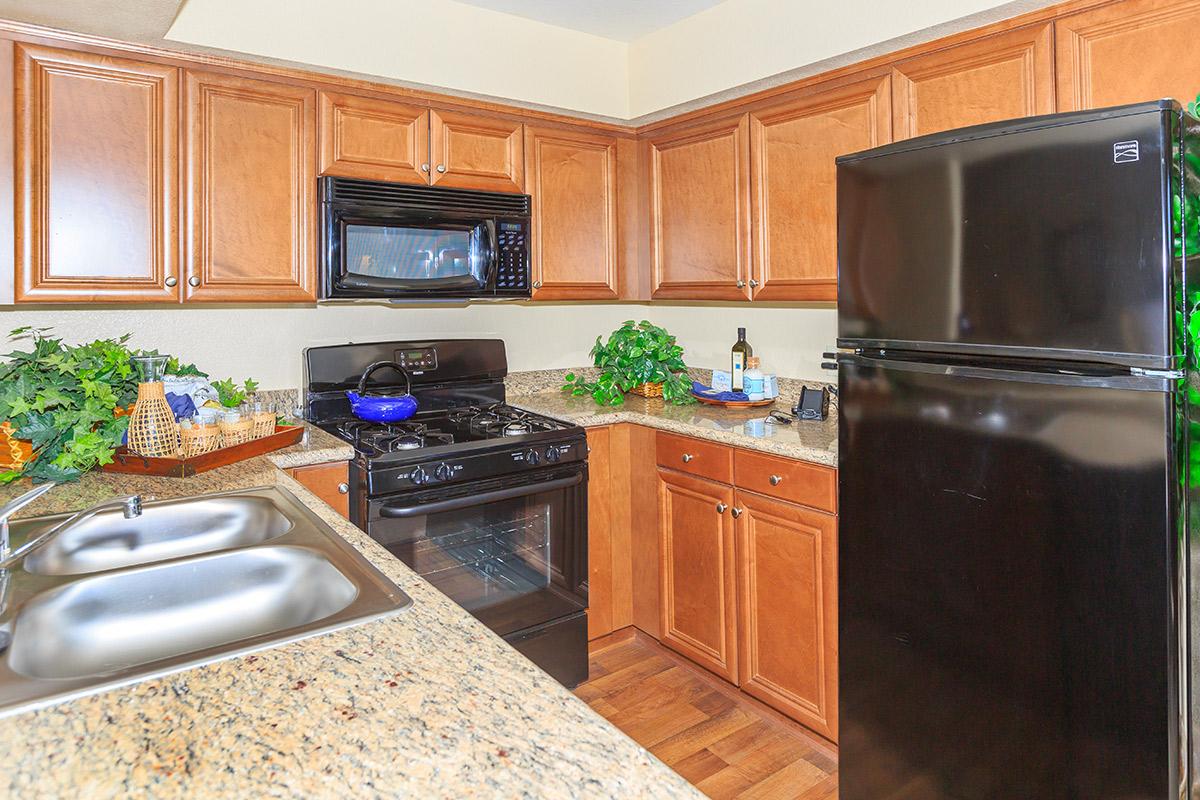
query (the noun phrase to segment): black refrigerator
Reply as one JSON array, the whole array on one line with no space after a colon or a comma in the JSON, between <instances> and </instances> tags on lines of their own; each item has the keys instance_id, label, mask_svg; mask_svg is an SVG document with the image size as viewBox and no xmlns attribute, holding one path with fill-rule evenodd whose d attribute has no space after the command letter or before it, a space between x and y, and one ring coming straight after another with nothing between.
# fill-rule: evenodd
<instances>
[{"instance_id":1,"label":"black refrigerator","mask_svg":"<svg viewBox=\"0 0 1200 800\"><path fill-rule=\"evenodd\" d=\"M839 769L842 800L1020 798L1197 798L1190 637L1198 635L1192 567L1200 556L1188 510L1200 468L1192 464L1195 363L1197 257L1197 122L1171 100L985 125L901 142L838 159L839 601Z\"/></svg>"}]
</instances>

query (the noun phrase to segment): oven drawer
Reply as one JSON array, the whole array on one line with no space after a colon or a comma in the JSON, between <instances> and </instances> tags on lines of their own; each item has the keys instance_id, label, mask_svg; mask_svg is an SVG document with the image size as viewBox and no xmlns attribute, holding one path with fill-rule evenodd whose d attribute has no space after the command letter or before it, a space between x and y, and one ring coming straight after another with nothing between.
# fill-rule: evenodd
<instances>
[{"instance_id":1,"label":"oven drawer","mask_svg":"<svg viewBox=\"0 0 1200 800\"><path fill-rule=\"evenodd\" d=\"M656 459L659 466L679 471L730 485L733 479L732 448L725 445L659 432L656 436Z\"/></svg>"}]
</instances>

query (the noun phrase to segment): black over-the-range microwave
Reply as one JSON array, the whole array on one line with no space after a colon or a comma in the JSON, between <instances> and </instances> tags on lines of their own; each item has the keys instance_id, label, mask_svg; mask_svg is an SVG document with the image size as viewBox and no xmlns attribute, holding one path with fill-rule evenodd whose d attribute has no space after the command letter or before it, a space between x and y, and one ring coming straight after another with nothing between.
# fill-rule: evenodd
<instances>
[{"instance_id":1,"label":"black over-the-range microwave","mask_svg":"<svg viewBox=\"0 0 1200 800\"><path fill-rule=\"evenodd\" d=\"M322 248L321 273L321 300L381 299L395 301L437 299L518 299L530 297L530 197L526 195L409 185L324 176L320 180Z\"/></svg>"}]
</instances>

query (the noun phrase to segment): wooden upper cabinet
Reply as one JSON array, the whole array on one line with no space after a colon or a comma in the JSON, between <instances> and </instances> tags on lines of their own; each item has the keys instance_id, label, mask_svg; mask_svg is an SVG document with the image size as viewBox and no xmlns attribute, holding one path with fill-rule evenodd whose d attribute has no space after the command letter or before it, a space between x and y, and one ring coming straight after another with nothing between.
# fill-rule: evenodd
<instances>
[{"instance_id":1,"label":"wooden upper cabinet","mask_svg":"<svg viewBox=\"0 0 1200 800\"><path fill-rule=\"evenodd\" d=\"M750 179L749 114L735 118L663 132L649 138L649 170L652 297L694 299L749 299L750 258Z\"/></svg>"},{"instance_id":2,"label":"wooden upper cabinet","mask_svg":"<svg viewBox=\"0 0 1200 800\"><path fill-rule=\"evenodd\" d=\"M992 35L902 61L893 67L893 136L898 140L940 131L1001 120L1051 113L1055 110L1052 24L1039 24Z\"/></svg>"},{"instance_id":3,"label":"wooden upper cabinet","mask_svg":"<svg viewBox=\"0 0 1200 800\"><path fill-rule=\"evenodd\" d=\"M737 652L736 585L734 528L732 513L733 488L659 468L660 530L661 642L735 684L738 676Z\"/></svg>"},{"instance_id":4,"label":"wooden upper cabinet","mask_svg":"<svg viewBox=\"0 0 1200 800\"><path fill-rule=\"evenodd\" d=\"M525 126L525 162L527 170L527 188L532 198L532 271L534 299L615 299L618 295L617 184L617 142L615 138L578 131Z\"/></svg>"},{"instance_id":5,"label":"wooden upper cabinet","mask_svg":"<svg viewBox=\"0 0 1200 800\"><path fill-rule=\"evenodd\" d=\"M173 66L17 43L15 48L16 142L17 165L15 173L17 273L15 292L17 302L127 301L134 302L179 301L178 151L179 71Z\"/></svg>"},{"instance_id":6,"label":"wooden upper cabinet","mask_svg":"<svg viewBox=\"0 0 1200 800\"><path fill-rule=\"evenodd\" d=\"M1058 110L1065 111L1103 107L1173 97L1185 105L1200 92L1200 52L1193 40L1200 23L1200 2L1173 0L1127 0L1061 18L1056 23L1056 51Z\"/></svg>"},{"instance_id":7,"label":"wooden upper cabinet","mask_svg":"<svg viewBox=\"0 0 1200 800\"><path fill-rule=\"evenodd\" d=\"M430 112L430 156L432 183L438 186L508 192L524 192L523 127L522 122L475 114L435 110Z\"/></svg>"},{"instance_id":8,"label":"wooden upper cabinet","mask_svg":"<svg viewBox=\"0 0 1200 800\"><path fill-rule=\"evenodd\" d=\"M187 83L188 276L186 297L193 300L229 302L306 302L315 301L315 190L316 182L315 91L307 88L218 74L188 72Z\"/></svg>"},{"instance_id":9,"label":"wooden upper cabinet","mask_svg":"<svg viewBox=\"0 0 1200 800\"><path fill-rule=\"evenodd\" d=\"M427 184L430 180L429 147L429 131L430 115L428 109L375 98L321 91L319 100L320 174L393 182Z\"/></svg>"},{"instance_id":10,"label":"wooden upper cabinet","mask_svg":"<svg viewBox=\"0 0 1200 800\"><path fill-rule=\"evenodd\" d=\"M738 490L736 497L738 553L740 688L836 742L837 738L838 634L837 627L837 529L835 517Z\"/></svg>"},{"instance_id":11,"label":"wooden upper cabinet","mask_svg":"<svg viewBox=\"0 0 1200 800\"><path fill-rule=\"evenodd\" d=\"M884 75L829 88L819 88L800 97L753 113L750 118L753 239L753 298L765 300L837 300L837 256L836 157L890 142L891 129L890 77Z\"/></svg>"}]
</instances>

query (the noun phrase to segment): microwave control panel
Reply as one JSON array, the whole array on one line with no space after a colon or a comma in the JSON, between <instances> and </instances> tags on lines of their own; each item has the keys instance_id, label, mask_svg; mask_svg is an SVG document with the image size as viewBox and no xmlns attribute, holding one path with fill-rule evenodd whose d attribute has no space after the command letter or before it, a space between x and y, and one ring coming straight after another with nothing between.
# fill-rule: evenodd
<instances>
[{"instance_id":1,"label":"microwave control panel","mask_svg":"<svg viewBox=\"0 0 1200 800\"><path fill-rule=\"evenodd\" d=\"M496 286L497 291L510 291L522 293L529 293L529 253L528 222L501 221L497 225L498 263Z\"/></svg>"}]
</instances>

